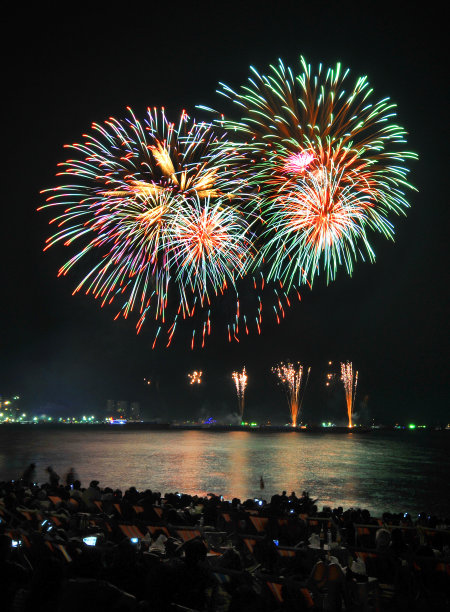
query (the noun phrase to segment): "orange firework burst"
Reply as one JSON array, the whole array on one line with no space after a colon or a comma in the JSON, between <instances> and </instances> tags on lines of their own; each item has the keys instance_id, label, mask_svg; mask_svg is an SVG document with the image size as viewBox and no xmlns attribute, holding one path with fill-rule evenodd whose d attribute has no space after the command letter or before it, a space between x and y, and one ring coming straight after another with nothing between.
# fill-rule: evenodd
<instances>
[{"instance_id":1,"label":"orange firework burst","mask_svg":"<svg viewBox=\"0 0 450 612\"><path fill-rule=\"evenodd\" d=\"M341 363L341 379L343 382L345 391L347 408L348 418L348 427L351 428L353 427L352 419L353 409L356 393L357 384L358 380L358 370L353 375L353 369L352 362L347 361L346 363Z\"/></svg>"},{"instance_id":2,"label":"orange firework burst","mask_svg":"<svg viewBox=\"0 0 450 612\"><path fill-rule=\"evenodd\" d=\"M302 364L298 364L295 367L292 363L288 362L286 364L281 363L272 369L272 372L277 375L281 384L285 388L291 415L291 421L292 427L296 427L298 422L299 416L304 394L308 381L311 368L305 370ZM303 379L303 375L306 370L306 379Z\"/></svg>"},{"instance_id":3,"label":"orange firework burst","mask_svg":"<svg viewBox=\"0 0 450 612\"><path fill-rule=\"evenodd\" d=\"M268 216L269 226L272 219L276 224L266 230L264 234L268 244L263 248L278 254L273 259L273 269L278 276L292 278L294 269L300 271L303 283L312 278L320 271L320 260L324 263L329 278L334 278L338 261L344 264L350 274L353 269L353 260L359 244L364 244L369 259L373 259L373 252L367 238L367 230L376 219L382 227L384 219L374 206L375 200L370 176L365 172L353 173L331 164L317 169L308 170L299 178L285 178L281 173L277 176L282 179L277 186ZM386 236L389 232L389 226L386 226Z\"/></svg>"}]
</instances>

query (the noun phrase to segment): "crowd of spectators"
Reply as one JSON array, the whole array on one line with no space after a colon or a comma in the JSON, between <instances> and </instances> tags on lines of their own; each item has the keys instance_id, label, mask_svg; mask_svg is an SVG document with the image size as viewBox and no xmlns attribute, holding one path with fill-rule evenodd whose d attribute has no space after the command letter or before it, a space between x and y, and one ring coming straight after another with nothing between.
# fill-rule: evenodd
<instances>
[{"instance_id":1,"label":"crowd of spectators","mask_svg":"<svg viewBox=\"0 0 450 612\"><path fill-rule=\"evenodd\" d=\"M46 611L56 612L123 611L139 610L143 612L184 610L229 612L327 610L446 610L450 604L450 519L439 519L424 512L414 519L407 514L385 514L373 518L368 510L318 507L308 493L272 495L271 499L226 500L215 494L203 496L137 490L132 486L123 493L93 480L84 488L71 467L63 482L50 465L47 469L48 483L35 483L35 465L31 464L18 481L0 482L0 568L1 610L17 612Z\"/></svg>"}]
</instances>

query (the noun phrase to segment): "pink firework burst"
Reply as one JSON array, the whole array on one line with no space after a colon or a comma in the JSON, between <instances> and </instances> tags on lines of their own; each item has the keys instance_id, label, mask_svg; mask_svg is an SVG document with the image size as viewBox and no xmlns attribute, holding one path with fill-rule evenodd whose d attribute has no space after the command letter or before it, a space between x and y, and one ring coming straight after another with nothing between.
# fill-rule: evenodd
<instances>
[{"instance_id":1,"label":"pink firework burst","mask_svg":"<svg viewBox=\"0 0 450 612\"><path fill-rule=\"evenodd\" d=\"M303 151L298 153L289 155L286 160L286 162L284 165L284 170L291 173L298 174L303 173L304 171L314 159L314 155L308 151Z\"/></svg>"}]
</instances>

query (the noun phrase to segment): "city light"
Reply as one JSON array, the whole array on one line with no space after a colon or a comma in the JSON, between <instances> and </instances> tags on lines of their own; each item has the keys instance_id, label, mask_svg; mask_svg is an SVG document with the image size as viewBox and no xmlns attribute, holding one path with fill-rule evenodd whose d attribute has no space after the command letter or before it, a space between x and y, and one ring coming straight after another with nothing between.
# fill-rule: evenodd
<instances>
[{"instance_id":1,"label":"city light","mask_svg":"<svg viewBox=\"0 0 450 612\"><path fill-rule=\"evenodd\" d=\"M86 427L98 425L126 425L144 423L139 402L126 400L107 400L106 410L101 416L94 414L83 414L82 416L58 414L53 410L51 415L41 412L26 410L20 406L19 395L0 398L0 425L35 425L53 427L75 426ZM360 422L352 422L352 427L361 431L369 429L386 430L435 430L450 429L450 425L416 423L410 422L397 422L391 425L378 423L372 417L372 423L368 425ZM248 378L244 367L243 372L234 372L233 377L238 395L239 406L241 411L239 425L244 428L275 427L282 426L268 421L261 425L255 421L246 421L243 417L243 400ZM212 415L205 420L197 418L189 418L181 422L157 419L158 423L164 423L167 427L192 426L224 427L222 426L236 427L236 423L225 420L219 415ZM344 428L344 424L340 421L336 422L323 420L316 422L299 424L299 429L305 430L335 428L336 432ZM202 371L193 371L187 375L190 385L198 387L204 382ZM325 380L334 382L337 378L337 374L325 372ZM283 427L292 427L292 422L285 423ZM354 402L354 386L353 390L352 405ZM353 385L357 381L354 375Z\"/></svg>"}]
</instances>

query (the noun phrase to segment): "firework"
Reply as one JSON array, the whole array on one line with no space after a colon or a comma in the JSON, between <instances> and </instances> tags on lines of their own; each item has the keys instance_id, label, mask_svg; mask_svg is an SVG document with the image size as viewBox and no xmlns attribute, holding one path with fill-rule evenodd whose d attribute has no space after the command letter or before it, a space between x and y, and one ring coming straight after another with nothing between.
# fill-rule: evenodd
<instances>
[{"instance_id":1,"label":"firework","mask_svg":"<svg viewBox=\"0 0 450 612\"><path fill-rule=\"evenodd\" d=\"M245 391L247 384L248 379L245 367L244 367L241 373L236 371L232 373L232 377L236 387L239 411L241 422L243 419L244 407L245 395Z\"/></svg>"},{"instance_id":2,"label":"firework","mask_svg":"<svg viewBox=\"0 0 450 612\"><path fill-rule=\"evenodd\" d=\"M249 231L250 225L234 203L242 197L244 184L232 169L239 157L218 147L220 140L209 124L194 122L183 112L177 125L169 122L163 109L149 109L145 122L140 122L129 108L130 116L127 120L110 119L102 125L94 124L84 143L71 145L77 157L60 164L62 186L47 190L47 204L41 208L62 207L60 214L50 221L59 228L47 241L46 249L60 243L67 247L76 242L80 249L60 268L59 275L65 275L82 259L89 260L90 270L76 287L75 292L82 289L100 299L102 306L118 299L122 300L120 314L126 317L134 309L139 311L138 332L150 311L164 325L170 295L174 295L175 315L168 332L170 342L179 314L184 318L192 316L196 305L209 301L209 296L234 285L235 280L244 274L252 257L252 246Z\"/></svg>"},{"instance_id":3,"label":"firework","mask_svg":"<svg viewBox=\"0 0 450 612\"><path fill-rule=\"evenodd\" d=\"M190 291L200 296L202 301L208 298L208 287L212 288L215 294L229 283L234 286L235 278L243 276L251 260L252 244L249 238L249 225L241 212L232 206L228 205L224 206L222 199L212 201L209 196L203 199L196 196L180 203L170 230L171 256L169 263L175 272L175 278L181 287L189 287Z\"/></svg>"},{"instance_id":4,"label":"firework","mask_svg":"<svg viewBox=\"0 0 450 612\"><path fill-rule=\"evenodd\" d=\"M352 420L353 409L356 393L357 384L358 380L358 370L353 374L353 367L352 362L347 361L346 363L341 363L341 380L343 381L346 399L348 419L348 426L350 429L353 425Z\"/></svg>"},{"instance_id":5,"label":"firework","mask_svg":"<svg viewBox=\"0 0 450 612\"><path fill-rule=\"evenodd\" d=\"M336 378L336 374L332 373L327 373L326 375L326 379L325 386L329 387L331 384L332 386Z\"/></svg>"},{"instance_id":6,"label":"firework","mask_svg":"<svg viewBox=\"0 0 450 612\"><path fill-rule=\"evenodd\" d=\"M259 257L255 263L268 262L268 279L281 279L288 285L313 279L323 269L328 281L335 278L338 266L344 265L350 275L357 258L375 260L375 255L369 240L371 232L379 232L392 240L395 231L387 216L404 212L409 207L404 190L412 186L407 181L406 160L417 158L415 154L403 150L406 132L394 122L395 106L387 98L375 101L366 76L351 83L348 70L343 70L340 64L327 70L320 65L315 75L305 60L301 57L301 73L297 76L280 60L267 76L261 75L254 69L248 84L236 92L223 83L219 92L234 102L244 115L239 121L220 118L219 124L248 140L241 147L246 150L248 168L251 183L259 189L261 214L263 225Z\"/></svg>"},{"instance_id":7,"label":"firework","mask_svg":"<svg viewBox=\"0 0 450 612\"><path fill-rule=\"evenodd\" d=\"M190 385L202 384L202 371L193 371L192 373L188 373L188 377L190 381Z\"/></svg>"},{"instance_id":8,"label":"firework","mask_svg":"<svg viewBox=\"0 0 450 612\"><path fill-rule=\"evenodd\" d=\"M337 378L337 374L334 372L327 372L325 376L325 385L326 387L330 387L334 386L335 383ZM333 362L332 361L328 361L328 366L332 366Z\"/></svg>"},{"instance_id":9,"label":"firework","mask_svg":"<svg viewBox=\"0 0 450 612\"><path fill-rule=\"evenodd\" d=\"M308 381L311 368L306 369L300 364L294 365L289 362L285 363L281 363L272 369L272 372L278 376L281 385L284 387L289 405L291 418L291 423L292 427L296 427L298 422L304 395ZM306 372L306 378L303 377Z\"/></svg>"}]
</instances>

